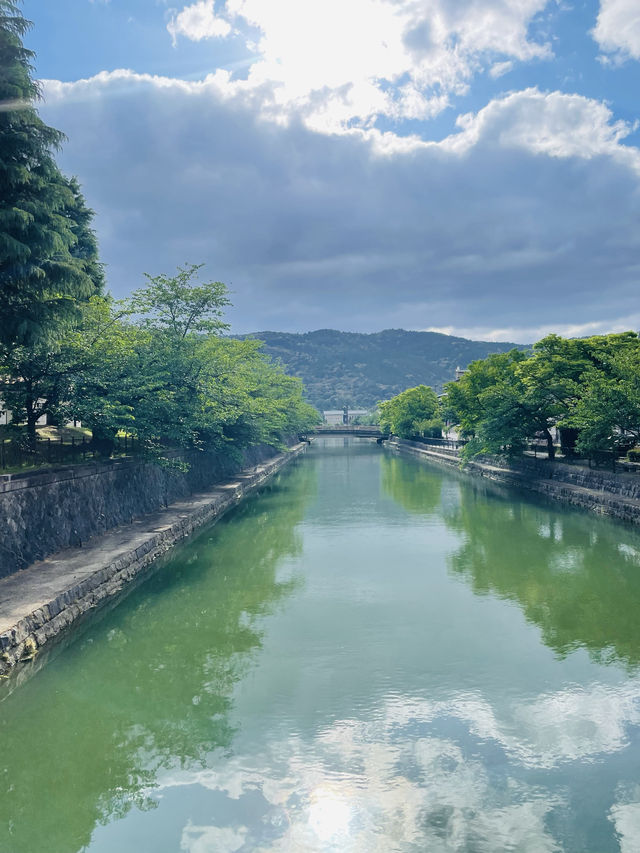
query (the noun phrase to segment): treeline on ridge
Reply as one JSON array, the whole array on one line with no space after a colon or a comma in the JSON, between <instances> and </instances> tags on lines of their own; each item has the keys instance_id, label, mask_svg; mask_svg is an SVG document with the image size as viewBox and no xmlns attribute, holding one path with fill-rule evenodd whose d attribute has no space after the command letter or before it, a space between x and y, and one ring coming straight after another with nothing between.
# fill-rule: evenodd
<instances>
[{"instance_id":1,"label":"treeline on ridge","mask_svg":"<svg viewBox=\"0 0 640 853\"><path fill-rule=\"evenodd\" d=\"M440 333L389 329L374 333L356 333L324 329L305 333L259 332L252 336L262 341L262 349L269 356L280 361L287 372L302 379L308 401L318 409L373 408L379 399L387 399L421 382L441 391L443 384L453 378L457 367L465 367L472 361L494 352L504 352L514 347L515 343L473 341Z\"/></svg>"}]
</instances>

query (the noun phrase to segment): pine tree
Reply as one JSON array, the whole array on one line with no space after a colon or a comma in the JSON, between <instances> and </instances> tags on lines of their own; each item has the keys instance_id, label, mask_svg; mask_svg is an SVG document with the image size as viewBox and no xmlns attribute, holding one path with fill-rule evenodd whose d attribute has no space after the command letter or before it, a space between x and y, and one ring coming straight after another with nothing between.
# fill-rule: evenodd
<instances>
[{"instance_id":1,"label":"pine tree","mask_svg":"<svg viewBox=\"0 0 640 853\"><path fill-rule=\"evenodd\" d=\"M65 179L56 164L53 155L63 140L63 134L45 124L38 115L32 103L40 97L39 85L32 78L33 53L24 47L22 38L31 25L22 15L15 0L0 0L0 353L18 345L29 346L50 336L59 324L75 317L77 300L85 300L102 287L103 279L94 238L89 226L92 213L86 208L77 181Z\"/></svg>"}]
</instances>

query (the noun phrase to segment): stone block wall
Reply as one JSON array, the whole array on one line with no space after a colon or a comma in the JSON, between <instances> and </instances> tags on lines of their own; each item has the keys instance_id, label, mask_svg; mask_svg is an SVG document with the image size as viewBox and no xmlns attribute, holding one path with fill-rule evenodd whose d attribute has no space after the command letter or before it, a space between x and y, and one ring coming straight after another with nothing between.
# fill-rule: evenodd
<instances>
[{"instance_id":1,"label":"stone block wall","mask_svg":"<svg viewBox=\"0 0 640 853\"><path fill-rule=\"evenodd\" d=\"M225 453L190 452L181 456L191 467L184 473L130 458L68 467L22 475L0 475L0 578L11 574L66 547L77 547L95 536L196 492L203 491L247 466L256 465L278 453L273 447L257 446L246 450L241 456Z\"/></svg>"},{"instance_id":2,"label":"stone block wall","mask_svg":"<svg viewBox=\"0 0 640 853\"><path fill-rule=\"evenodd\" d=\"M497 482L507 486L522 488L542 494L549 498L640 525L640 475L635 473L615 472L535 458L513 458L494 456L476 457L469 461L462 463L458 455L415 442L395 439L386 443L387 448L407 453L428 461L453 467L462 472Z\"/></svg>"}]
</instances>

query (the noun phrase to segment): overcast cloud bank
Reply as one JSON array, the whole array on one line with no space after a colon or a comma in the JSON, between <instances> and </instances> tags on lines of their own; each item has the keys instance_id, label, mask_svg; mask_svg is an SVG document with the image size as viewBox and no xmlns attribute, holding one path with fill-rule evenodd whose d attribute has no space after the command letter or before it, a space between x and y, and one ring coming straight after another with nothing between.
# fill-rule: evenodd
<instances>
[{"instance_id":1,"label":"overcast cloud bank","mask_svg":"<svg viewBox=\"0 0 640 853\"><path fill-rule=\"evenodd\" d=\"M205 262L209 276L227 282L232 290L234 332L268 328L298 332L322 327L371 332L386 327L432 329L483 338L529 341L552 329L576 335L638 326L640 151L628 141L635 123L616 116L613 105L581 94L529 87L504 90L473 111L459 111L453 131L434 138L428 120L448 109L481 78L506 81L515 64L534 68L554 60L553 5L545 0L433 2L358 0L354 3L230 0L218 7L203 0L167 14L167 42L207 41L212 45L240 35L256 59L241 76L219 67L197 81L117 69L74 82L46 81L43 116L70 137L62 156L63 168L78 175L93 208L111 288L118 295L140 285L142 273L168 272L183 262ZM585 37L611 65L638 56L637 18L630 0L603 0L597 20Z\"/></svg>"}]
</instances>

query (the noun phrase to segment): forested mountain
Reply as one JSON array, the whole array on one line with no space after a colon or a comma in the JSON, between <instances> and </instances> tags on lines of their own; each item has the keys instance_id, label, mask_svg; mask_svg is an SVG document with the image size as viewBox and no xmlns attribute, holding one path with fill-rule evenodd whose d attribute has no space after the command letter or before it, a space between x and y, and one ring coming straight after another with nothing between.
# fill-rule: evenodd
<instances>
[{"instance_id":1,"label":"forested mountain","mask_svg":"<svg viewBox=\"0 0 640 853\"><path fill-rule=\"evenodd\" d=\"M440 392L442 384L453 379L457 365L464 368L473 360L484 358L491 353L504 352L520 345L509 343L480 342L433 332L420 332L391 329L372 334L352 333L325 329L301 334L265 331L250 336L264 341L264 351L273 358L280 359L288 373L299 376L305 384L308 401L321 410L345 406L368 408L380 400L387 399L412 386L425 383Z\"/></svg>"}]
</instances>

